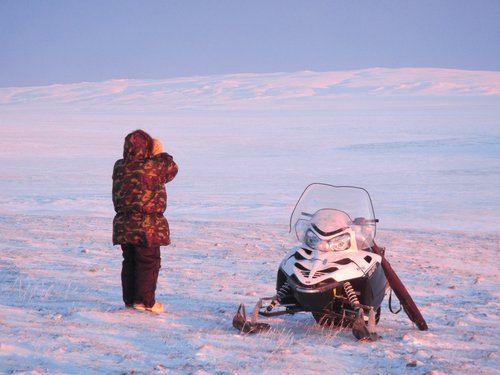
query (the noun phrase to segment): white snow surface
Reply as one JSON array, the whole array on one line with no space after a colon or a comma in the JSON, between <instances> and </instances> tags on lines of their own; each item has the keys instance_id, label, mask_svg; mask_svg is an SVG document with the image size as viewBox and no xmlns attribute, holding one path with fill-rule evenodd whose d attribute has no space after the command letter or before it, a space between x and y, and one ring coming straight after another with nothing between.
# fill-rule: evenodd
<instances>
[{"instance_id":1,"label":"white snow surface","mask_svg":"<svg viewBox=\"0 0 500 375\"><path fill-rule=\"evenodd\" d=\"M500 374L499 348L500 152L500 73L431 69L371 69L347 72L310 72L190 77L159 81L125 80L0 90L0 373L51 374L257 374ZM317 326L309 313L263 319L273 327L270 332L250 336L240 335L232 326L232 318L241 301L250 309L260 296L273 296L277 269L282 257L296 243L288 232L288 218L303 189L311 182L361 186L370 191L379 224L376 238L427 320L429 331L419 331L403 313L391 315L385 299L377 332L383 337L377 342L357 342L349 330L331 330ZM171 225L173 245L163 248L157 299L166 304L166 312L158 315L125 309L121 300L121 250L111 244L111 174L114 161L121 157L124 135L140 127L159 139L179 164L180 173L167 187L170 202L166 214Z\"/></svg>"}]
</instances>

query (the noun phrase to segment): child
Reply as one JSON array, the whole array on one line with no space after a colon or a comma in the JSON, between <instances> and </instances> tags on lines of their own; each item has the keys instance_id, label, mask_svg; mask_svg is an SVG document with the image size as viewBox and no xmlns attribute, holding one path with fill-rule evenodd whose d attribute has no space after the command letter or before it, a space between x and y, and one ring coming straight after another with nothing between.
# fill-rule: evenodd
<instances>
[{"instance_id":1,"label":"child","mask_svg":"<svg viewBox=\"0 0 500 375\"><path fill-rule=\"evenodd\" d=\"M159 313L164 311L164 305L155 300L156 285L161 264L160 246L166 246L170 244L170 234L168 222L163 214L167 205L167 198L165 184L171 181L177 174L178 168L171 155L162 151L161 143L153 140L149 134L142 130L136 130L126 136L124 146L123 158L116 161L113 171L113 179L112 198L116 213L113 223L113 244L121 244L123 259L121 275L122 284L123 300L127 307Z\"/></svg>"}]
</instances>

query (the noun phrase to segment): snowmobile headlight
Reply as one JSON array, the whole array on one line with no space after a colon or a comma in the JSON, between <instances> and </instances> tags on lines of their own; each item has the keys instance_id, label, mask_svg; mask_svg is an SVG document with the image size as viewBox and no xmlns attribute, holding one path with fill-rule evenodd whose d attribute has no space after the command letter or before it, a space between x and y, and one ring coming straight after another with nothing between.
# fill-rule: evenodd
<instances>
[{"instance_id":1,"label":"snowmobile headlight","mask_svg":"<svg viewBox=\"0 0 500 375\"><path fill-rule=\"evenodd\" d=\"M336 237L335 237L328 241L328 246L329 250L334 251L343 251L349 249L351 246L351 237L349 233L345 233Z\"/></svg>"},{"instance_id":2,"label":"snowmobile headlight","mask_svg":"<svg viewBox=\"0 0 500 375\"><path fill-rule=\"evenodd\" d=\"M328 240L320 238L315 232L309 229L305 234L305 243L309 248L321 251L343 251L349 249L351 246L351 237L349 233L345 233L338 236L332 238Z\"/></svg>"},{"instance_id":3,"label":"snowmobile headlight","mask_svg":"<svg viewBox=\"0 0 500 375\"><path fill-rule=\"evenodd\" d=\"M321 241L319 237L311 230L310 229L306 231L305 236L305 244L312 249L316 249Z\"/></svg>"}]
</instances>

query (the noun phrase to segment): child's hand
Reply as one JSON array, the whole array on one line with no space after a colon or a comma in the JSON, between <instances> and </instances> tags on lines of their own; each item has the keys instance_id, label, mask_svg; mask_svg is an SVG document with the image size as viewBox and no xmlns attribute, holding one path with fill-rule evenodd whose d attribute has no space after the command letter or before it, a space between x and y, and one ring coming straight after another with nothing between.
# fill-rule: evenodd
<instances>
[{"instance_id":1,"label":"child's hand","mask_svg":"<svg viewBox=\"0 0 500 375\"><path fill-rule=\"evenodd\" d=\"M156 139L153 139L153 155L156 155L163 152L163 147L160 141Z\"/></svg>"}]
</instances>

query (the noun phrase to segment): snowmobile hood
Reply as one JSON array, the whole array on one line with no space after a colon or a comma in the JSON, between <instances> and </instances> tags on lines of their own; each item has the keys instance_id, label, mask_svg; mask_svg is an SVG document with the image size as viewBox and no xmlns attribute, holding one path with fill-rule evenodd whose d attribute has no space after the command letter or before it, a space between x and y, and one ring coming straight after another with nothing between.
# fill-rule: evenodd
<instances>
[{"instance_id":1,"label":"snowmobile hood","mask_svg":"<svg viewBox=\"0 0 500 375\"><path fill-rule=\"evenodd\" d=\"M328 209L321 209L314 214L311 219L311 226L315 231L319 235L327 238L344 230L349 227L350 221L348 215L344 212L338 210Z\"/></svg>"},{"instance_id":2,"label":"snowmobile hood","mask_svg":"<svg viewBox=\"0 0 500 375\"><path fill-rule=\"evenodd\" d=\"M336 282L342 282L348 280L369 276L374 272L376 265L381 263L382 260L380 256L374 253L362 250L353 251L337 252L309 251L300 246L290 251L280 265L280 268L289 276L294 275L302 285L315 285L329 279Z\"/></svg>"},{"instance_id":3,"label":"snowmobile hood","mask_svg":"<svg viewBox=\"0 0 500 375\"><path fill-rule=\"evenodd\" d=\"M151 136L142 130L136 130L126 136L124 146L123 156L125 160L129 161L136 160L140 160L148 158L152 156L153 144L153 140Z\"/></svg>"}]
</instances>

